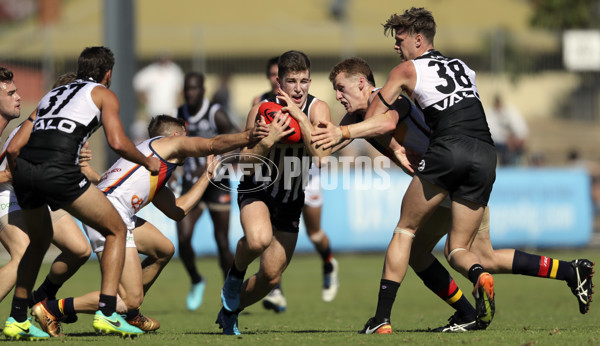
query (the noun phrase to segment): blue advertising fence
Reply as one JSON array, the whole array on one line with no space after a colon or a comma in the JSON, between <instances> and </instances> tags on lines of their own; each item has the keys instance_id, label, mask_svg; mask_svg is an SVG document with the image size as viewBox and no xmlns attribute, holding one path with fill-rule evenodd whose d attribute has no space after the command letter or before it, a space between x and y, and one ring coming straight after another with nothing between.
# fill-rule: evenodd
<instances>
[{"instance_id":1,"label":"blue advertising fence","mask_svg":"<svg viewBox=\"0 0 600 346\"><path fill-rule=\"evenodd\" d=\"M489 204L491 217L490 224L492 242L495 248L506 247L582 247L587 245L593 233L593 211L590 190L590 180L586 170L550 168L539 169L499 168ZM337 252L354 251L385 251L399 217L402 198L411 178L399 170L387 170L388 176L367 177L357 174L346 176L322 177L324 200L322 219L322 226L330 238L333 250ZM200 256L216 254L212 222L206 212L196 225L193 240L193 247ZM156 226L177 246L176 224L150 205L140 211L138 215ZM239 209L236 202L236 193L233 191L230 230L230 241L232 250L243 233L239 220ZM313 246L306 235L302 222L296 251L313 251ZM332 185L332 179L340 183ZM443 239L437 248L441 248Z\"/></svg>"}]
</instances>

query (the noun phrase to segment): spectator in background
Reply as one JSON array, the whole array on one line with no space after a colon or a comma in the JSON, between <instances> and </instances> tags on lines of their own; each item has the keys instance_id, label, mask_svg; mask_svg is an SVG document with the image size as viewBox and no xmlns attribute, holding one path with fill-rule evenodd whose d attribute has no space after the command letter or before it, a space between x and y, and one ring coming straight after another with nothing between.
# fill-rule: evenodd
<instances>
[{"instance_id":1,"label":"spectator in background","mask_svg":"<svg viewBox=\"0 0 600 346\"><path fill-rule=\"evenodd\" d=\"M494 103L491 109L486 110L487 122L495 145L497 150L499 164L503 166L514 165L521 163L525 149L527 139L529 132L527 124L519 111L513 107L506 107L500 95L496 95L494 99Z\"/></svg>"},{"instance_id":2,"label":"spectator in background","mask_svg":"<svg viewBox=\"0 0 600 346\"><path fill-rule=\"evenodd\" d=\"M219 75L219 85L217 89L214 93L210 102L213 104L220 104L223 108L226 113L235 118L237 118L232 109L231 104L231 94L230 85L231 77L231 73L228 68L227 70Z\"/></svg>"},{"instance_id":3,"label":"spectator in background","mask_svg":"<svg viewBox=\"0 0 600 346\"><path fill-rule=\"evenodd\" d=\"M254 105L263 100L275 98L275 91L278 86L277 75L278 77L278 62L279 56L276 56L269 59L266 66L266 76L269 81L271 88L267 91L260 95L254 98L252 104Z\"/></svg>"},{"instance_id":4,"label":"spectator in background","mask_svg":"<svg viewBox=\"0 0 600 346\"><path fill-rule=\"evenodd\" d=\"M161 114L165 114L175 116L182 90L184 75L182 69L170 59L167 54L162 53L156 61L145 67L136 73L133 80L133 86L136 93L141 101L145 106L145 112L147 117L146 123L154 116Z\"/></svg>"},{"instance_id":5,"label":"spectator in background","mask_svg":"<svg viewBox=\"0 0 600 346\"><path fill-rule=\"evenodd\" d=\"M566 162L567 166L585 169L588 173L590 177L591 183L591 196L594 206L594 210L597 215L600 215L600 164L595 161L587 160L581 157L580 152L576 149L571 149L567 154Z\"/></svg>"},{"instance_id":6,"label":"spectator in background","mask_svg":"<svg viewBox=\"0 0 600 346\"><path fill-rule=\"evenodd\" d=\"M541 167L546 166L546 157L545 153L541 152L538 151L531 154L529 158L529 166L534 167Z\"/></svg>"}]
</instances>

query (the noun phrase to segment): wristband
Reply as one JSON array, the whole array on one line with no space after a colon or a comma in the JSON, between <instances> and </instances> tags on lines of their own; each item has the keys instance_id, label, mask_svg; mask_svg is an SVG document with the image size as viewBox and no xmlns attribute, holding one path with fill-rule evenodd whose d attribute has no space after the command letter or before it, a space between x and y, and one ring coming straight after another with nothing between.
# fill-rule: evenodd
<instances>
[{"instance_id":1,"label":"wristband","mask_svg":"<svg viewBox=\"0 0 600 346\"><path fill-rule=\"evenodd\" d=\"M351 134L348 126L340 126L340 127L342 134L342 139L351 139Z\"/></svg>"},{"instance_id":2,"label":"wristband","mask_svg":"<svg viewBox=\"0 0 600 346\"><path fill-rule=\"evenodd\" d=\"M30 121L33 123L34 123L34 120L31 116L26 119Z\"/></svg>"}]
</instances>

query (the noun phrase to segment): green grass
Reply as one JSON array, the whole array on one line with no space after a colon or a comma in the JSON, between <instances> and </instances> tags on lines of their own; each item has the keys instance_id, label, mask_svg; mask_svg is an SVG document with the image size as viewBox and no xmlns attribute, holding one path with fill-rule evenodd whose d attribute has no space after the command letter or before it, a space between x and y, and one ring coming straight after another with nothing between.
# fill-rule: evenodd
<instances>
[{"instance_id":1,"label":"green grass","mask_svg":"<svg viewBox=\"0 0 600 346\"><path fill-rule=\"evenodd\" d=\"M84 343L161 345L216 344L241 344L261 345L278 343L287 345L338 344L346 343L354 345L407 343L417 345L450 344L505 345L575 345L600 343L600 315L595 305L587 315L579 314L576 300L564 282L513 275L496 275L496 318L487 330L460 334L444 334L428 333L423 330L444 324L454 311L423 286L420 280L410 271L397 294L392 317L393 335L360 335L356 333L374 313L384 253L371 254L350 254L337 256L340 267L341 288L336 299L329 304L320 300L321 264L317 254L297 255L284 275L283 286L288 302L288 312L278 314L264 310L260 304L249 307L240 315L239 324L243 336L223 336L214 321L220 306L219 292L223 281L215 258L198 259L199 268L208 280L204 303L197 312L188 312L185 307L185 299L189 286L189 281L180 262L176 260L169 264L148 295L142 309L143 313L158 319L162 325L157 333L147 334L135 340L123 340L115 336L96 336L91 326L91 315L80 315L79 322L63 327L67 337L43 341L52 344L80 344ZM58 292L62 297L79 294L99 288L99 269L96 261L90 261ZM539 251L539 253L567 260L580 257L595 259L597 250L565 251ZM465 279L451 271L464 293L473 301L471 294L472 285ZM10 310L11 293L0 305L0 317L5 320ZM49 266L45 265L38 280L42 280ZM248 270L249 275L257 269L255 265Z\"/></svg>"}]
</instances>

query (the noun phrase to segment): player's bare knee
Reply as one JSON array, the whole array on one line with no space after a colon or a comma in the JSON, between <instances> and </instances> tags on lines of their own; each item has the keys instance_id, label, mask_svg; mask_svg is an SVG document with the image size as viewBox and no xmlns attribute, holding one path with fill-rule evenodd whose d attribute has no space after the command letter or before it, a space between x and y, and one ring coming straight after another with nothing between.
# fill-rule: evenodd
<instances>
[{"instance_id":1,"label":"player's bare knee","mask_svg":"<svg viewBox=\"0 0 600 346\"><path fill-rule=\"evenodd\" d=\"M91 255L91 248L89 247L85 248L80 249L80 251L73 253L73 254L78 262L80 263L84 263L88 260Z\"/></svg>"},{"instance_id":2,"label":"player's bare knee","mask_svg":"<svg viewBox=\"0 0 600 346\"><path fill-rule=\"evenodd\" d=\"M24 254L29 244L28 238L26 241L20 242L17 244L10 244L10 247L7 248L11 258L11 262L13 260L20 261Z\"/></svg>"},{"instance_id":3,"label":"player's bare knee","mask_svg":"<svg viewBox=\"0 0 600 346\"><path fill-rule=\"evenodd\" d=\"M118 222L111 222L110 224L104 225L101 227L95 227L96 230L105 237L110 237L112 236L121 237L125 238L127 233L127 229L125 225L120 218L119 220L115 220Z\"/></svg>"},{"instance_id":4,"label":"player's bare knee","mask_svg":"<svg viewBox=\"0 0 600 346\"><path fill-rule=\"evenodd\" d=\"M166 251L165 252L165 258L168 257L168 259L172 258L175 253L176 250L174 244L170 242L169 243L166 249L168 250Z\"/></svg>"},{"instance_id":5,"label":"player's bare knee","mask_svg":"<svg viewBox=\"0 0 600 346\"><path fill-rule=\"evenodd\" d=\"M127 309L127 310L131 310L138 309L141 305L143 301L144 297L143 292L139 291L141 292L129 293L128 293L126 297L123 300Z\"/></svg>"},{"instance_id":6,"label":"player's bare knee","mask_svg":"<svg viewBox=\"0 0 600 346\"><path fill-rule=\"evenodd\" d=\"M255 234L252 236L246 236L246 240L247 244L249 250L256 253L262 253L265 249L269 247L272 241L273 237L271 234Z\"/></svg>"},{"instance_id":7,"label":"player's bare knee","mask_svg":"<svg viewBox=\"0 0 600 346\"><path fill-rule=\"evenodd\" d=\"M170 261L170 260L173 256L175 252L175 248L173 244L171 243L170 242L168 246L165 244L166 245L164 249L160 249L162 250L157 252L157 261L166 262Z\"/></svg>"},{"instance_id":8,"label":"player's bare knee","mask_svg":"<svg viewBox=\"0 0 600 346\"><path fill-rule=\"evenodd\" d=\"M69 249L69 250L72 255L73 256L79 260L86 261L91 256L91 252L92 252L90 244L87 242L80 242L76 244L73 244Z\"/></svg>"},{"instance_id":9,"label":"player's bare knee","mask_svg":"<svg viewBox=\"0 0 600 346\"><path fill-rule=\"evenodd\" d=\"M279 274L274 274L270 275L265 275L265 280L270 288L272 289L273 288L279 284L281 280L281 275Z\"/></svg>"},{"instance_id":10,"label":"player's bare knee","mask_svg":"<svg viewBox=\"0 0 600 346\"><path fill-rule=\"evenodd\" d=\"M308 235L309 233L309 238L313 244L320 244L326 236L322 229L317 229L319 230L309 232L307 231Z\"/></svg>"},{"instance_id":11,"label":"player's bare knee","mask_svg":"<svg viewBox=\"0 0 600 346\"><path fill-rule=\"evenodd\" d=\"M11 257L9 262L20 263L20 262L24 255L27 246L23 248L13 249L10 253L10 257Z\"/></svg>"}]
</instances>

